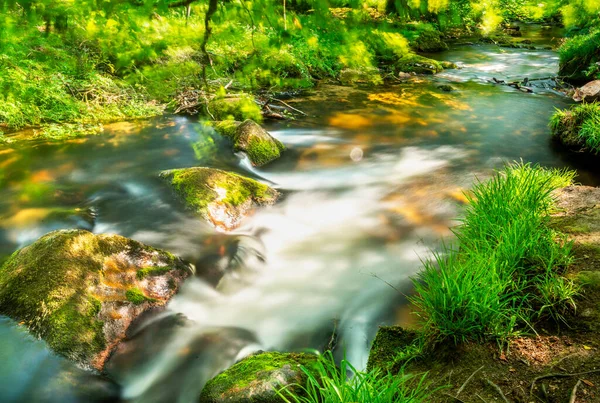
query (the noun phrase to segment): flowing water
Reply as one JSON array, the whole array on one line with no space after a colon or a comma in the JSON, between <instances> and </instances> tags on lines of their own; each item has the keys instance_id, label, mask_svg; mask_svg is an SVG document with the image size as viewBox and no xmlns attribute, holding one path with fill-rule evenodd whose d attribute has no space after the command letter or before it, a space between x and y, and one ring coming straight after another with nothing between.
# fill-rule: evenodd
<instances>
[{"instance_id":1,"label":"flowing water","mask_svg":"<svg viewBox=\"0 0 600 403\"><path fill-rule=\"evenodd\" d=\"M288 101L308 115L294 122L269 123L266 128L289 148L282 158L263 169L253 168L243 156L233 154L227 142L201 123L177 116L107 126L102 135L58 143L32 142L0 148L0 254L5 256L52 230L77 227L100 233L117 233L176 253L197 265L197 273L171 302L167 311L140 324L107 365L109 379L84 372L56 355L9 318L0 318L0 401L87 401L194 402L205 382L240 357L258 349L290 351L335 347L338 354L345 354L358 368L365 365L370 343L379 325L412 322L404 295L411 293L410 279L419 269L420 263L449 233L464 203L462 191L508 161L518 160L578 169L580 182L595 185L600 177L589 161L553 146L546 124L555 107L566 107L570 102L538 80L532 94L488 82L494 78L501 80L548 78L557 72L558 55L550 50L503 49L492 45L457 45L437 58L459 62L461 69L448 71L432 78L414 77L402 83L373 88L356 88L322 85L301 98ZM274 206L257 211L236 231L222 234L189 213L157 177L159 170L200 165L222 168L258 178L283 191L284 199ZM548 45L554 33L525 26L526 36L537 44ZM447 93L438 87L449 83L455 90Z\"/></svg>"}]
</instances>

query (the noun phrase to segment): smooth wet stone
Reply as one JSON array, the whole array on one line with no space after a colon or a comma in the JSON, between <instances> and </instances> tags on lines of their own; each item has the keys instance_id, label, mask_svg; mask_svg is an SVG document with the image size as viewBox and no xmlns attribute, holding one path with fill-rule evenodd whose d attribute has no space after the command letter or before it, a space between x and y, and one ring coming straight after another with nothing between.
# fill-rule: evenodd
<instances>
[{"instance_id":1,"label":"smooth wet stone","mask_svg":"<svg viewBox=\"0 0 600 403\"><path fill-rule=\"evenodd\" d=\"M242 151L247 154L253 166L262 166L279 158L286 147L281 142L273 137L257 123L249 119L243 122L231 121L224 121L215 123L215 129L223 135L228 137L232 140L234 147L234 151Z\"/></svg>"},{"instance_id":2,"label":"smooth wet stone","mask_svg":"<svg viewBox=\"0 0 600 403\"><path fill-rule=\"evenodd\" d=\"M575 90L575 94L573 95L573 99L577 102L584 102L588 103L595 102L600 100L600 80L595 80L588 83L582 87Z\"/></svg>"},{"instance_id":3,"label":"smooth wet stone","mask_svg":"<svg viewBox=\"0 0 600 403\"><path fill-rule=\"evenodd\" d=\"M280 194L270 187L255 180L236 174L212 168L199 167L162 171L159 176L168 181L183 201L188 209L193 211L216 227L225 230L229 230L237 227L245 216L258 206L274 204Z\"/></svg>"},{"instance_id":4,"label":"smooth wet stone","mask_svg":"<svg viewBox=\"0 0 600 403\"><path fill-rule=\"evenodd\" d=\"M199 402L208 403L281 403L286 401L276 393L286 387L285 391L297 395L302 395L302 386L306 384L307 376L302 369L302 365L309 370L317 361L317 356L310 354L267 352L263 352L246 357L208 382L202 391Z\"/></svg>"},{"instance_id":5,"label":"smooth wet stone","mask_svg":"<svg viewBox=\"0 0 600 403\"><path fill-rule=\"evenodd\" d=\"M0 269L0 313L9 316L27 327L31 333L45 340L54 351L72 360L84 368L102 369L107 358L119 342L125 338L126 330L139 315L148 310L163 306L176 292L182 281L192 273L192 269L178 258L171 254L118 235L96 234L83 230L62 230L52 232L14 253Z\"/></svg>"}]
</instances>

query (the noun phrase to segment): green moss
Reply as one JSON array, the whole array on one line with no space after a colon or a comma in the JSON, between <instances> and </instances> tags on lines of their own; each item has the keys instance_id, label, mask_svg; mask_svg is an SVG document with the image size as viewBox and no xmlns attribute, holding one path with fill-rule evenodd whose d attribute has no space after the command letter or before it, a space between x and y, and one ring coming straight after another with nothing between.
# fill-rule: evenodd
<instances>
[{"instance_id":1,"label":"green moss","mask_svg":"<svg viewBox=\"0 0 600 403\"><path fill-rule=\"evenodd\" d=\"M317 363L318 357L312 354L293 353L265 352L249 356L237 363L208 382L202 392L200 400L209 402L222 400L223 396L227 396L231 393L238 392L246 388L253 383L267 379L271 371L275 371L287 366L298 372L300 378L304 378L300 367L303 366L309 370ZM255 397L249 396L248 403L280 403L285 401L274 392L270 398L263 395Z\"/></svg>"},{"instance_id":2,"label":"green moss","mask_svg":"<svg viewBox=\"0 0 600 403\"><path fill-rule=\"evenodd\" d=\"M375 369L380 369L384 371L392 370L391 368L397 360L398 356L415 342L417 335L415 331L406 330L399 326L383 326L380 327L372 344L367 363L367 371L371 371Z\"/></svg>"},{"instance_id":3,"label":"green moss","mask_svg":"<svg viewBox=\"0 0 600 403\"><path fill-rule=\"evenodd\" d=\"M172 268L168 266L151 266L149 267L145 267L137 271L136 276L140 280L148 276L156 276L164 274L172 270Z\"/></svg>"},{"instance_id":4,"label":"green moss","mask_svg":"<svg viewBox=\"0 0 600 403\"><path fill-rule=\"evenodd\" d=\"M276 198L277 192L267 186L255 180L216 169L199 167L195 168L180 169L162 172L160 176L170 181L176 191L182 198L188 208L195 211L206 218L209 203L218 202L235 207L252 200L259 204L270 202ZM220 196L217 190L225 192L224 197Z\"/></svg>"},{"instance_id":5,"label":"green moss","mask_svg":"<svg viewBox=\"0 0 600 403\"><path fill-rule=\"evenodd\" d=\"M45 339L55 351L77 360L83 360L105 349L105 342L102 331L103 322L97 319L98 306L97 301L85 292L102 268L103 256L97 252L100 246L98 238L86 231L66 231L46 235L35 243L15 253L0 270L0 312L25 323L34 334Z\"/></svg>"},{"instance_id":6,"label":"green moss","mask_svg":"<svg viewBox=\"0 0 600 403\"><path fill-rule=\"evenodd\" d=\"M112 262L113 256L124 251L133 258L145 253L160 257L161 261L173 270L188 270L175 256L162 253L156 254L157 250L130 239L115 235L95 235L85 230L63 230L49 233L30 245L14 253L4 264L0 270L0 312L26 325L33 334L44 339L53 350L77 362L90 365L98 354L108 346L103 329L104 323L98 315L102 309L102 297L95 294L95 288L104 280L106 266L109 270L119 270L114 264L107 266L107 261ZM126 296L137 300L135 291ZM149 275L153 268L143 268ZM145 301L151 300L144 296Z\"/></svg>"},{"instance_id":7,"label":"green moss","mask_svg":"<svg viewBox=\"0 0 600 403\"><path fill-rule=\"evenodd\" d=\"M275 159L279 158L280 154L285 148L279 140L275 139L271 141L255 137L250 139L246 152L254 165L261 166L267 164Z\"/></svg>"},{"instance_id":8,"label":"green moss","mask_svg":"<svg viewBox=\"0 0 600 403\"><path fill-rule=\"evenodd\" d=\"M438 61L414 54L410 54L401 58L395 62L393 67L395 71L409 73L413 72L419 74L435 74L443 71L443 67Z\"/></svg>"},{"instance_id":9,"label":"green moss","mask_svg":"<svg viewBox=\"0 0 600 403\"><path fill-rule=\"evenodd\" d=\"M214 122L213 126L218 133L222 135L230 138L235 141L237 127L241 124L241 122L232 120L226 120L224 121Z\"/></svg>"},{"instance_id":10,"label":"green moss","mask_svg":"<svg viewBox=\"0 0 600 403\"><path fill-rule=\"evenodd\" d=\"M439 52L444 51L449 49L448 44L443 41L440 32L433 29L420 32L419 36L415 40L414 46L418 51L425 52Z\"/></svg>"},{"instance_id":11,"label":"green moss","mask_svg":"<svg viewBox=\"0 0 600 403\"><path fill-rule=\"evenodd\" d=\"M262 114L260 108L254 100L254 98L248 95L244 95L236 98L218 98L210 102L209 107L210 112L214 119L218 121L232 120L243 121L247 119L251 119L257 122L262 122Z\"/></svg>"},{"instance_id":12,"label":"green moss","mask_svg":"<svg viewBox=\"0 0 600 403\"><path fill-rule=\"evenodd\" d=\"M149 298L138 288L134 287L126 291L126 299L136 305L139 305L145 302L154 302L155 300L151 298Z\"/></svg>"}]
</instances>

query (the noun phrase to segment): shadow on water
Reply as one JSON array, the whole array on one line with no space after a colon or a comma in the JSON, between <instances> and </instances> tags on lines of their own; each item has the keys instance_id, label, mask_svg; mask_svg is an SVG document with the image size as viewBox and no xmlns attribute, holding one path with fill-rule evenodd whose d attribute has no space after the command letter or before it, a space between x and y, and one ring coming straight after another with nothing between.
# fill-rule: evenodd
<instances>
[{"instance_id":1,"label":"shadow on water","mask_svg":"<svg viewBox=\"0 0 600 403\"><path fill-rule=\"evenodd\" d=\"M336 345L360 368L365 364L370 342L379 324L414 322L407 308L405 295L411 292L410 278L442 237L448 237L465 202L463 194L476 176L483 180L508 161L523 160L548 166L578 168L580 182L597 185L600 173L592 160L557 148L550 139L546 122L556 107L568 106L570 101L542 87L530 95L486 82L492 76L505 78L555 74L556 53L545 50L502 49L491 45L457 47L439 57L462 62L463 68L430 78L414 77L402 83L374 88L356 88L322 85L302 99L288 100L310 116L299 121L270 123L267 128L290 149L281 159L260 170L252 167L247 160L232 153L228 142L200 123L177 116L108 126L101 135L59 143L40 142L0 147L0 254L5 256L54 229L78 227L94 231L118 233L173 252L196 264L197 276L186 283L165 312L142 320L111 358L107 368L116 384L78 370L46 349L44 343L28 336L22 327L5 318L0 321L2 344L0 367L0 401L32 400L44 393L52 401L85 401L90 394L99 401L120 398L130 401L195 401L204 382L241 356L257 349L300 350ZM157 176L161 170L201 165L214 166L266 180L285 194L277 205L259 210L234 232L222 234L189 213ZM454 90L446 93L440 85L449 83ZM540 43L548 39L539 34Z\"/></svg>"}]
</instances>

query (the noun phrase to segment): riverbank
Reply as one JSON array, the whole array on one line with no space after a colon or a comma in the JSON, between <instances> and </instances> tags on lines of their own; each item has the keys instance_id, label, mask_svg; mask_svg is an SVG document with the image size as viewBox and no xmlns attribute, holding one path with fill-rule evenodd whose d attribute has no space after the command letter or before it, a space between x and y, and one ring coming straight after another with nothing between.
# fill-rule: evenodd
<instances>
[{"instance_id":1,"label":"riverbank","mask_svg":"<svg viewBox=\"0 0 600 403\"><path fill-rule=\"evenodd\" d=\"M598 302L600 271L598 267L600 260L597 250L600 245L597 224L597 207L600 202L600 189L582 186L572 186L555 191L558 210L552 217L551 227L567 235L573 242L573 263L567 266L561 276L568 281L573 281L579 291L573 300L575 309L566 311L562 320L546 320L528 329L522 329L528 336L515 334L507 344L467 342L456 346L443 344L436 349L435 353L413 358L404 367L404 371L426 372L433 386L443 387L428 401L437 402L461 401L466 402L477 401L477 397L488 401L501 400L513 402L527 402L537 399L550 402L579 401L592 402L600 398L596 386L600 381L600 345L597 338L600 309ZM406 338L394 336L406 332L400 328L382 328L374 342L370 359L373 365L382 365L381 356L397 360L403 354L406 358Z\"/></svg>"},{"instance_id":2,"label":"riverbank","mask_svg":"<svg viewBox=\"0 0 600 403\"><path fill-rule=\"evenodd\" d=\"M448 50L448 42L463 37L490 36L491 41L507 46L532 46L528 44L515 45L507 34L517 34L518 30L507 25L501 36L493 32L494 26L477 26L481 11L466 9L459 12L473 17L468 24L442 23L430 17L418 21L383 12L372 6L357 8L329 8L321 10L290 10L282 16L279 9L268 10L265 16L259 16L257 10L232 5L219 11L214 19L206 54L202 51L206 6L192 4L185 15L179 9L154 11L118 6L121 13L79 9L57 12L56 20L42 25L46 16L32 14L27 24L17 24L23 10L9 8L7 12L12 18L2 29L12 41L0 40L0 86L6 89L0 99L0 142L11 142L11 132L31 127L31 137L53 140L83 136L101 132L103 123L148 117L174 112L214 117L208 100L249 95L260 97L255 108L244 113L243 120L269 108L269 100L282 94L312 88L317 81L332 80L347 84L378 84L397 80L399 73L435 74L454 66L415 53ZM66 26L61 25L61 18L69 18ZM321 21L330 21L326 29L321 26ZM263 17L268 19L268 24L258 23Z\"/></svg>"}]
</instances>

